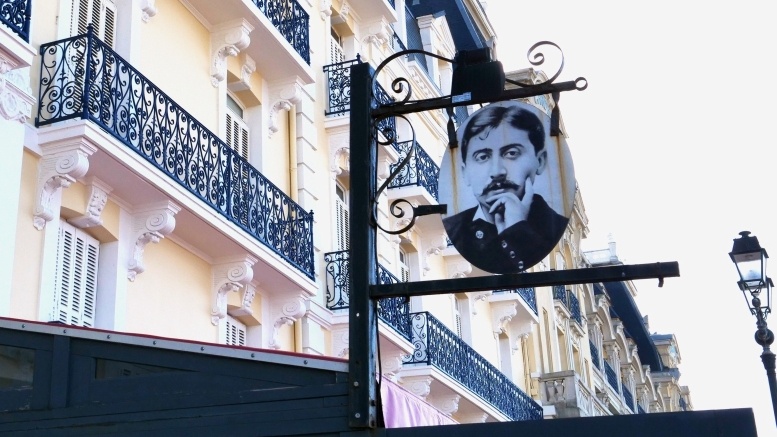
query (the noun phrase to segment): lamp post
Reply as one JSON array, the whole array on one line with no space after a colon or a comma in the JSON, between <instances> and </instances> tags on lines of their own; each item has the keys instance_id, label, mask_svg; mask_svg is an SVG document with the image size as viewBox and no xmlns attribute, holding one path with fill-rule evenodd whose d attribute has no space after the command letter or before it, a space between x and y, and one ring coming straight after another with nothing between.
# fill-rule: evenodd
<instances>
[{"instance_id":1,"label":"lamp post","mask_svg":"<svg viewBox=\"0 0 777 437\"><path fill-rule=\"evenodd\" d=\"M755 341L764 348L761 357L768 378L775 421L777 424L777 378L775 372L775 354L771 351L770 346L774 341L775 337L772 331L768 329L766 319L771 310L771 290L773 286L772 279L766 276L766 263L768 256L766 250L761 247L756 237L750 236L750 232L744 231L740 233L740 238L734 239L733 249L729 254L737 269L740 278L738 285L743 294L751 312L757 319L757 330L755 334ZM762 301L764 290L766 302Z\"/></svg>"}]
</instances>

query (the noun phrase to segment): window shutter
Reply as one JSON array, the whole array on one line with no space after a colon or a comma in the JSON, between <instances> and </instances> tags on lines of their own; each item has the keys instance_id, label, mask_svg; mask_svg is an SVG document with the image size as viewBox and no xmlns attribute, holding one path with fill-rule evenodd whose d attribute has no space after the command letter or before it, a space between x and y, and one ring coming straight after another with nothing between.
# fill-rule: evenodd
<instances>
[{"instance_id":1,"label":"window shutter","mask_svg":"<svg viewBox=\"0 0 777 437\"><path fill-rule=\"evenodd\" d=\"M247 160L248 158L249 133L248 128L245 122L230 111L230 110L227 111L226 126L226 143L241 156Z\"/></svg>"},{"instance_id":2,"label":"window shutter","mask_svg":"<svg viewBox=\"0 0 777 437\"><path fill-rule=\"evenodd\" d=\"M344 61L344 52L341 44L341 40L340 36L336 33L334 29L330 29L330 36L331 34L330 43L330 64L340 63Z\"/></svg>"},{"instance_id":3,"label":"window shutter","mask_svg":"<svg viewBox=\"0 0 777 437\"><path fill-rule=\"evenodd\" d=\"M96 296L97 290L97 275L99 252L99 242L71 225L63 221L60 225L57 249L56 265L54 315L57 321L65 324L90 327L94 326Z\"/></svg>"},{"instance_id":4,"label":"window shutter","mask_svg":"<svg viewBox=\"0 0 777 437\"><path fill-rule=\"evenodd\" d=\"M115 39L116 8L113 0L73 0L73 11L71 21L71 36L86 34L88 24L93 23L95 34L110 47L112 47Z\"/></svg>"},{"instance_id":5,"label":"window shutter","mask_svg":"<svg viewBox=\"0 0 777 437\"><path fill-rule=\"evenodd\" d=\"M226 344L234 346L245 346L246 342L247 330L246 325L231 316L227 315L226 320Z\"/></svg>"},{"instance_id":6,"label":"window shutter","mask_svg":"<svg viewBox=\"0 0 777 437\"><path fill-rule=\"evenodd\" d=\"M342 199L338 198L335 200L336 206L336 236L337 250L347 250L350 246L349 231L350 227L349 222L349 211L348 206Z\"/></svg>"}]
</instances>

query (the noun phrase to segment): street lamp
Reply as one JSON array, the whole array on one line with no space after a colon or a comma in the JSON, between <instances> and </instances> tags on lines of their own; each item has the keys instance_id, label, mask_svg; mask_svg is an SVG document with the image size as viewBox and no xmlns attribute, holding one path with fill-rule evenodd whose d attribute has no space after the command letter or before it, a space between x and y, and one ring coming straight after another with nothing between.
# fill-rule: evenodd
<instances>
[{"instance_id":1,"label":"street lamp","mask_svg":"<svg viewBox=\"0 0 777 437\"><path fill-rule=\"evenodd\" d=\"M755 341L764 348L761 357L768 378L775 420L777 424L777 378L775 374L775 354L770 350L770 346L775 340L774 334L767 326L766 318L771 311L771 292L773 285L771 278L766 276L766 263L768 256L766 250L761 247L756 237L750 236L750 232L744 231L740 233L740 238L734 239L733 249L729 254L737 269L740 279L738 285L744 296L752 313L757 319L757 330L755 334ZM762 294L765 290L766 305L762 302Z\"/></svg>"}]
</instances>

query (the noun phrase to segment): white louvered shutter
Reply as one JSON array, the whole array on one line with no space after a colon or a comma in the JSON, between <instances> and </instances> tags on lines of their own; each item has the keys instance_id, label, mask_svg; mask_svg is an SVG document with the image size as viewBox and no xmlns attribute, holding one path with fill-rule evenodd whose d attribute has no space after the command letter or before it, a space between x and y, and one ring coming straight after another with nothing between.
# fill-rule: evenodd
<instances>
[{"instance_id":1,"label":"white louvered shutter","mask_svg":"<svg viewBox=\"0 0 777 437\"><path fill-rule=\"evenodd\" d=\"M245 346L246 344L247 330L246 325L231 316L227 315L226 320L226 344L234 346Z\"/></svg>"},{"instance_id":2,"label":"white louvered shutter","mask_svg":"<svg viewBox=\"0 0 777 437\"><path fill-rule=\"evenodd\" d=\"M246 123L239 117L235 115L232 111L228 110L226 120L226 143L241 156L247 160L248 159L249 143L248 138L249 132Z\"/></svg>"},{"instance_id":3,"label":"white louvered shutter","mask_svg":"<svg viewBox=\"0 0 777 437\"><path fill-rule=\"evenodd\" d=\"M56 261L54 314L55 320L65 324L89 327L94 326L96 296L97 290L97 275L99 251L99 242L66 222L61 221L59 231Z\"/></svg>"},{"instance_id":4,"label":"white louvered shutter","mask_svg":"<svg viewBox=\"0 0 777 437\"><path fill-rule=\"evenodd\" d=\"M73 11L71 25L71 35L78 35L85 34L89 23L93 24L96 36L106 43L108 46L113 47L116 31L115 27L116 23L116 8L113 0L73 0Z\"/></svg>"},{"instance_id":5,"label":"white louvered shutter","mask_svg":"<svg viewBox=\"0 0 777 437\"><path fill-rule=\"evenodd\" d=\"M350 246L349 229L350 231L349 214L349 208L347 202L347 192L338 184L336 187L335 212L336 238L337 250L348 250Z\"/></svg>"},{"instance_id":6,"label":"white louvered shutter","mask_svg":"<svg viewBox=\"0 0 777 437\"><path fill-rule=\"evenodd\" d=\"M407 264L408 260L408 255L404 250L400 249L399 256L399 261L400 277L399 279L403 282L409 282L410 279L409 268Z\"/></svg>"},{"instance_id":7,"label":"white louvered shutter","mask_svg":"<svg viewBox=\"0 0 777 437\"><path fill-rule=\"evenodd\" d=\"M334 29L331 29L330 48L330 64L334 64L342 62L345 60L344 56L344 52L341 44L341 40L340 36L336 33Z\"/></svg>"}]
</instances>

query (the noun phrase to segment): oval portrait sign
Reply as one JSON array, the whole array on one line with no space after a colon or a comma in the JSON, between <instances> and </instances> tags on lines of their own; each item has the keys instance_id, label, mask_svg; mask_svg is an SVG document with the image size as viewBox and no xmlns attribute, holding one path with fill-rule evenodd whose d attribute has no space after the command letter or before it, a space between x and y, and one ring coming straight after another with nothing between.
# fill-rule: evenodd
<instances>
[{"instance_id":1,"label":"oval portrait sign","mask_svg":"<svg viewBox=\"0 0 777 437\"><path fill-rule=\"evenodd\" d=\"M563 136L550 137L550 117L538 108L527 103L511 101L490 104L473 113L457 130L458 148L446 150L441 166L439 182L439 201L448 205L448 214L441 217L449 238L461 255L474 266L488 272L505 274L520 272L536 264L547 256L563 235L573 210L576 184L571 156Z\"/></svg>"}]
</instances>

